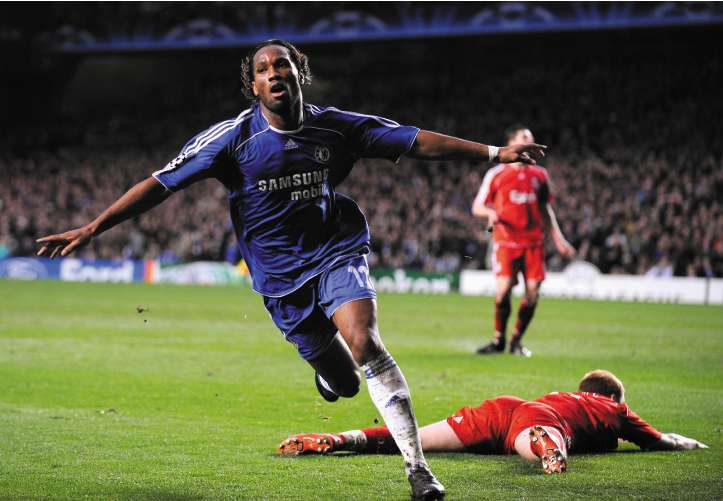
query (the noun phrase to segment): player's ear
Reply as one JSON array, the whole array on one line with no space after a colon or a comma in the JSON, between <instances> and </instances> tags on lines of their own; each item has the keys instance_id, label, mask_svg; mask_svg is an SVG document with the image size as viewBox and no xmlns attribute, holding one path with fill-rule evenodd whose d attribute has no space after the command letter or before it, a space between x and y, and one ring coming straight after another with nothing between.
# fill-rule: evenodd
<instances>
[{"instance_id":1,"label":"player's ear","mask_svg":"<svg viewBox=\"0 0 723 501\"><path fill-rule=\"evenodd\" d=\"M252 84L252 91L254 95L254 96L258 96L258 92L257 87L255 81L253 81Z\"/></svg>"}]
</instances>

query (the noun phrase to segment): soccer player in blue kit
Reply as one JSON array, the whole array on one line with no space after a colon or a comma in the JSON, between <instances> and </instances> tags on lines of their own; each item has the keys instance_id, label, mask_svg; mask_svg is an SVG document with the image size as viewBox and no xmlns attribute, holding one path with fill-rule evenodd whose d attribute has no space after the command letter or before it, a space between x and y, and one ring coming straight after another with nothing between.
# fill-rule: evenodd
<instances>
[{"instance_id":1,"label":"soccer player in blue kit","mask_svg":"<svg viewBox=\"0 0 723 501\"><path fill-rule=\"evenodd\" d=\"M445 491L431 471L423 455L409 391L404 376L380 339L376 317L376 294L369 278L367 259L370 237L366 219L354 201L334 191L358 158L371 157L396 161L403 155L420 160L459 160L533 163L544 155L545 146L533 144L499 148L401 125L384 118L317 106L303 101L301 85L310 83L311 75L307 57L285 40L269 40L254 47L242 63L242 84L253 105L233 119L216 124L192 138L173 161L134 186L93 221L80 228L40 238L38 255L65 256L115 225L155 207L177 191L205 178L215 178L227 188L231 217L242 254L251 273L254 290L263 296L264 304L278 328L316 372L317 389L328 402L359 393L361 367L366 378L369 393L402 454L414 499L442 499Z\"/></svg>"}]
</instances>

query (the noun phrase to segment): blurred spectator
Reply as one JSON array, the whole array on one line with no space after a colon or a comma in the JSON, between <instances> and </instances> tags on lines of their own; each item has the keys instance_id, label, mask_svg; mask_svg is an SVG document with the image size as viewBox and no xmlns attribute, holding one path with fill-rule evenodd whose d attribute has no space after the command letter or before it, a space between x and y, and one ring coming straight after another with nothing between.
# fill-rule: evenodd
<instances>
[{"instance_id":1,"label":"blurred spectator","mask_svg":"<svg viewBox=\"0 0 723 501\"><path fill-rule=\"evenodd\" d=\"M475 86L461 85L453 78L458 69L446 56L444 45L410 43L395 45L394 66L382 63L377 52L348 49L344 65L338 65L339 51L311 52L316 79L308 94L311 102L375 114L436 131L499 144L504 126L521 121L530 125L538 139L552 147L545 163L554 185L556 211L563 230L582 258L593 263L606 273L626 273L662 276L723 276L723 144L720 61L694 52L661 56L643 51L621 58L605 57L601 50L592 65L588 54L572 54L552 64L532 62L523 68L504 58L491 75L483 64L465 66L465 80ZM173 158L182 144L203 127L238 113L242 105L229 82L226 62L217 64L225 73L201 72L199 78L179 81L177 87L136 97L140 105L84 112L79 118L14 126L2 139L8 152L0 158L0 254L33 255L36 237L85 224L131 186ZM362 158L338 190L354 198L367 215L373 236L371 266L420 268L426 271L452 271L485 266L489 244L485 229L470 216L470 206L487 166L448 162L423 163L403 158L397 165ZM79 254L88 257L159 258L168 263L204 259L236 261L239 257L229 223L224 188L214 181L205 181L173 196L155 210L108 232ZM559 271L566 264L553 252L548 252L548 268ZM671 71L667 56L675 59L676 71ZM420 50L428 59L424 65L418 63ZM688 75L697 75L694 88Z\"/></svg>"},{"instance_id":2,"label":"blurred spectator","mask_svg":"<svg viewBox=\"0 0 723 501\"><path fill-rule=\"evenodd\" d=\"M649 277L666 278L673 276L673 267L668 259L667 255L663 254L660 258L657 263L646 272L645 276Z\"/></svg>"}]
</instances>

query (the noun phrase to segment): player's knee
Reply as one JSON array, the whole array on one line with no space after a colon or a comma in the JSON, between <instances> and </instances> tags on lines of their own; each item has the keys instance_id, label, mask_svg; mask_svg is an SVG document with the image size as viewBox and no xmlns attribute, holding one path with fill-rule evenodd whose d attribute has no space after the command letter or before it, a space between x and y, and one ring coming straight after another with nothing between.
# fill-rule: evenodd
<instances>
[{"instance_id":1,"label":"player's knee","mask_svg":"<svg viewBox=\"0 0 723 501\"><path fill-rule=\"evenodd\" d=\"M352 354L359 365L363 365L381 355L385 350L380 338L376 330L371 328L363 328L356 332L353 338L354 340L351 348Z\"/></svg>"},{"instance_id":2,"label":"player's knee","mask_svg":"<svg viewBox=\"0 0 723 501\"><path fill-rule=\"evenodd\" d=\"M527 293L526 292L525 298L528 306L532 307L536 306L537 303L539 299L539 291L535 290L536 291L531 291Z\"/></svg>"},{"instance_id":3,"label":"player's knee","mask_svg":"<svg viewBox=\"0 0 723 501\"><path fill-rule=\"evenodd\" d=\"M505 293L498 293L495 300L496 300L496 305L499 306L505 307L509 307L511 303L510 296L510 291L506 291Z\"/></svg>"},{"instance_id":4,"label":"player's knee","mask_svg":"<svg viewBox=\"0 0 723 501\"><path fill-rule=\"evenodd\" d=\"M383 346L379 340L373 337L369 337L359 351L360 355L360 364L365 364L377 358L383 354L385 350Z\"/></svg>"}]
</instances>

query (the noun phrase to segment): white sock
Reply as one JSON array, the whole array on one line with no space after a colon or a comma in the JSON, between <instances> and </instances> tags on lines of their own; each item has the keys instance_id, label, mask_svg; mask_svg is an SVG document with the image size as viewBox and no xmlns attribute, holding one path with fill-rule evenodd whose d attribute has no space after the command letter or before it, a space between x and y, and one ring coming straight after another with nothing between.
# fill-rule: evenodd
<instances>
[{"instance_id":1,"label":"white sock","mask_svg":"<svg viewBox=\"0 0 723 501\"><path fill-rule=\"evenodd\" d=\"M345 440L344 446L344 450L350 450L358 452L363 452L366 447L367 442L367 438L363 431L359 430L350 430L339 435Z\"/></svg>"},{"instance_id":2,"label":"white sock","mask_svg":"<svg viewBox=\"0 0 723 501\"><path fill-rule=\"evenodd\" d=\"M388 352L384 353L363 366L368 388L371 398L385 422L401 453L408 468L422 465L426 466L426 461L423 454L416 420L413 409L408 385L401 371L394 360Z\"/></svg>"}]
</instances>

